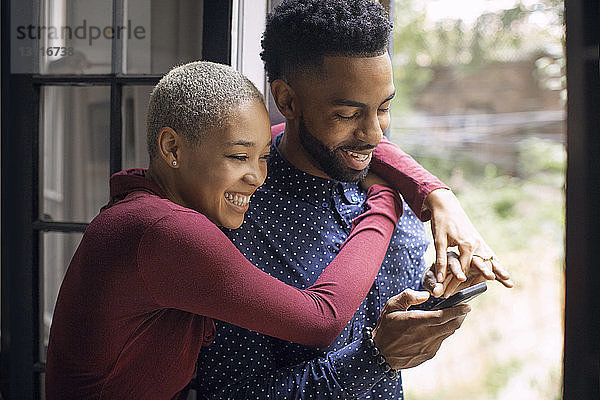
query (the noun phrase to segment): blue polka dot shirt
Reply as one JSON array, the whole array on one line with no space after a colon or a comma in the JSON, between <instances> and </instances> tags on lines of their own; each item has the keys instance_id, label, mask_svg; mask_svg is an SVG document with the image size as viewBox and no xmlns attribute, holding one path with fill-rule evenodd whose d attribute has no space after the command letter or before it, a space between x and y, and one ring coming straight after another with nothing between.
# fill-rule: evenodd
<instances>
[{"instance_id":1,"label":"blue polka dot shirt","mask_svg":"<svg viewBox=\"0 0 600 400\"><path fill-rule=\"evenodd\" d=\"M401 379L393 380L386 377L376 364L361 339L362 328L366 326L374 327L386 300L407 288L418 289L425 269L424 253L429 243L423 225L406 204L379 273L371 289L356 313L334 343L327 349L315 349L273 338L218 321L216 337L212 345L203 349L199 357L197 385L198 398L261 399L343 399L348 398L371 399L403 399ZM358 184L333 181L310 175L299 170L285 160L276 148L279 137L274 141L267 180L253 197L242 227L236 230L226 230L226 234L249 260L267 273L293 286L304 288L313 284L325 267L333 260L350 231L352 220L364 211L366 193Z\"/></svg>"}]
</instances>

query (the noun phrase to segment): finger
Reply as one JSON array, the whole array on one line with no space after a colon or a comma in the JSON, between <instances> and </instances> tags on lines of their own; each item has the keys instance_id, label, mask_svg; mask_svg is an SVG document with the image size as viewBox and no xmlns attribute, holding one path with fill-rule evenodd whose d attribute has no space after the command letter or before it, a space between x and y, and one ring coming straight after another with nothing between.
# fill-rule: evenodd
<instances>
[{"instance_id":1,"label":"finger","mask_svg":"<svg viewBox=\"0 0 600 400\"><path fill-rule=\"evenodd\" d=\"M462 276L465 276L465 279L460 280L466 280L466 274L468 273L470 266L473 254L473 246L468 242L463 242L458 245L460 256L459 254L459 259L461 268ZM461 277L457 276L459 279Z\"/></svg>"},{"instance_id":2,"label":"finger","mask_svg":"<svg viewBox=\"0 0 600 400\"><path fill-rule=\"evenodd\" d=\"M427 321L429 326L442 326L446 324L451 321L464 316L471 311L471 307L467 304L459 304L457 306L441 310L433 311L415 311L418 312L423 313L422 318Z\"/></svg>"},{"instance_id":3,"label":"finger","mask_svg":"<svg viewBox=\"0 0 600 400\"><path fill-rule=\"evenodd\" d=\"M463 282L462 282L457 279L453 279L448 285L445 289L444 294L443 296L447 298L448 297L449 297L458 291Z\"/></svg>"},{"instance_id":4,"label":"finger","mask_svg":"<svg viewBox=\"0 0 600 400\"><path fill-rule=\"evenodd\" d=\"M423 278L423 287L430 292L430 294L437 298L444 294L444 284L438 283L435 276L434 267L433 265L429 270L427 270ZM446 281L448 278L446 276Z\"/></svg>"},{"instance_id":5,"label":"finger","mask_svg":"<svg viewBox=\"0 0 600 400\"><path fill-rule=\"evenodd\" d=\"M491 261L492 265L492 270L496 277L501 279L498 280L507 280L511 279L510 274L507 270L503 268L500 262L495 258Z\"/></svg>"},{"instance_id":6,"label":"finger","mask_svg":"<svg viewBox=\"0 0 600 400\"><path fill-rule=\"evenodd\" d=\"M451 271L454 276L455 277L460 281L466 281L467 277L466 276L463 272L463 270L461 267L460 257L452 256L449 253L448 262L448 267Z\"/></svg>"},{"instance_id":7,"label":"finger","mask_svg":"<svg viewBox=\"0 0 600 400\"><path fill-rule=\"evenodd\" d=\"M443 296L445 290L444 288L444 284L436 282L434 289L432 291L432 295L437 298Z\"/></svg>"},{"instance_id":8,"label":"finger","mask_svg":"<svg viewBox=\"0 0 600 400\"><path fill-rule=\"evenodd\" d=\"M436 233L434 238L434 242L436 254L435 268L435 272L437 280L440 283L444 281L446 275L447 263L447 239L445 235Z\"/></svg>"},{"instance_id":9,"label":"finger","mask_svg":"<svg viewBox=\"0 0 600 400\"><path fill-rule=\"evenodd\" d=\"M411 289L407 289L398 295L394 296L387 301L383 311L383 313L389 313L397 311L407 311L410 306L420 304L426 301L430 296L429 292L425 291L415 291Z\"/></svg>"},{"instance_id":10,"label":"finger","mask_svg":"<svg viewBox=\"0 0 600 400\"><path fill-rule=\"evenodd\" d=\"M423 287L431 293L432 293L434 289L437 282L434 271L433 271L431 267L430 269L426 271L423 277Z\"/></svg>"},{"instance_id":11,"label":"finger","mask_svg":"<svg viewBox=\"0 0 600 400\"><path fill-rule=\"evenodd\" d=\"M485 261L478 257L473 257L471 261L471 265L481 272L486 279L491 280L495 279L496 275L492 272L492 265L490 261Z\"/></svg>"}]
</instances>

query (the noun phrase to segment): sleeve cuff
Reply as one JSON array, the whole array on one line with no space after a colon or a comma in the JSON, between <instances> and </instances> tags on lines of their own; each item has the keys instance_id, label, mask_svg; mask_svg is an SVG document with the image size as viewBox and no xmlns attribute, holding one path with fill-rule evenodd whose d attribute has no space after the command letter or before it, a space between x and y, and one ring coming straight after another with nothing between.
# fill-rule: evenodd
<instances>
[{"instance_id":1,"label":"sleeve cuff","mask_svg":"<svg viewBox=\"0 0 600 400\"><path fill-rule=\"evenodd\" d=\"M376 363L375 358L370 353L368 345L361 339L360 339L335 352L331 353L328 357L331 364L334 370L338 381L343 390L352 397L357 396L368 391L379 381L386 378L385 374Z\"/></svg>"}]
</instances>

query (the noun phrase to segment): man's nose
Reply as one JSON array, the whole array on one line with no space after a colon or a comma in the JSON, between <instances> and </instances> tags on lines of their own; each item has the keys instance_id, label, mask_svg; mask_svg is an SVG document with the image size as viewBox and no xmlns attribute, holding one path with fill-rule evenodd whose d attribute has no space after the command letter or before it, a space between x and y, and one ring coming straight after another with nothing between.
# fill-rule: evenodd
<instances>
[{"instance_id":1,"label":"man's nose","mask_svg":"<svg viewBox=\"0 0 600 400\"><path fill-rule=\"evenodd\" d=\"M360 139L364 142L369 144L375 146L380 143L383 137L383 133L379 119L376 113L373 115L369 115L369 117L364 120L361 127L361 135Z\"/></svg>"}]
</instances>

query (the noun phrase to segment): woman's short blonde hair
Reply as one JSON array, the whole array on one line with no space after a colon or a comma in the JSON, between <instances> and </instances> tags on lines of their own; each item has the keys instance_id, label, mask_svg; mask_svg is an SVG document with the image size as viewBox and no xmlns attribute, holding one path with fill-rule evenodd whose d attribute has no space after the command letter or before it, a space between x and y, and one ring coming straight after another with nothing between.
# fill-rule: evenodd
<instances>
[{"instance_id":1,"label":"woman's short blonde hair","mask_svg":"<svg viewBox=\"0 0 600 400\"><path fill-rule=\"evenodd\" d=\"M240 73L229 66L205 61L197 61L175 67L166 74L153 89L150 99L147 117L147 139L148 151L151 161L157 155L158 135L161 128L170 127L194 144L198 144L208 132L215 132L227 126L238 108L242 105L252 100L260 100L264 105L264 100L261 94L250 80Z\"/></svg>"}]
</instances>

